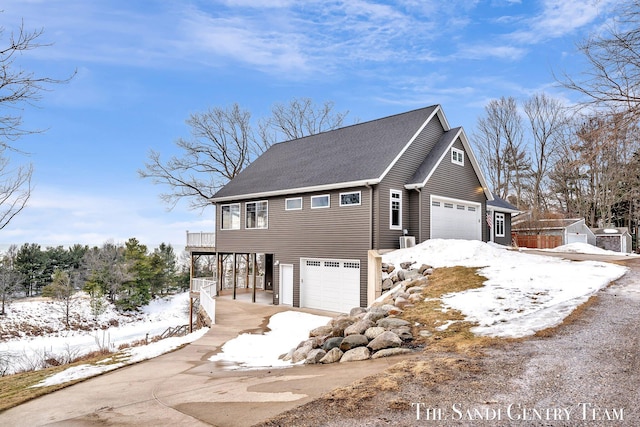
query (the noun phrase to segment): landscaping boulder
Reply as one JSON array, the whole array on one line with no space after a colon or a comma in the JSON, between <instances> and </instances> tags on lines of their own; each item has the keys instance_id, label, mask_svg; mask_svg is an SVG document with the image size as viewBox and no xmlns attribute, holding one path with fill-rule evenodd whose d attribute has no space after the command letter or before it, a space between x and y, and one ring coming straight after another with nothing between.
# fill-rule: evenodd
<instances>
[{"instance_id":1,"label":"landscaping boulder","mask_svg":"<svg viewBox=\"0 0 640 427\"><path fill-rule=\"evenodd\" d=\"M390 331L386 331L381 334L370 342L367 347L374 351L376 351L387 348L398 347L402 345L402 340L394 333Z\"/></svg>"},{"instance_id":2,"label":"landscaping boulder","mask_svg":"<svg viewBox=\"0 0 640 427\"><path fill-rule=\"evenodd\" d=\"M374 325L373 321L363 319L356 322L344 329L344 337L351 335L358 334L363 334L366 330Z\"/></svg>"},{"instance_id":3,"label":"landscaping boulder","mask_svg":"<svg viewBox=\"0 0 640 427\"><path fill-rule=\"evenodd\" d=\"M360 307L355 307L350 310L350 317L355 317L359 315L360 314L365 313L367 312L366 308Z\"/></svg>"},{"instance_id":4,"label":"landscaping boulder","mask_svg":"<svg viewBox=\"0 0 640 427\"><path fill-rule=\"evenodd\" d=\"M395 328L403 326L410 326L410 322L406 321L407 320L391 317L388 317L381 319L376 322L376 325L388 329Z\"/></svg>"},{"instance_id":5,"label":"landscaping boulder","mask_svg":"<svg viewBox=\"0 0 640 427\"><path fill-rule=\"evenodd\" d=\"M341 343L342 343L343 337L331 337L325 341L322 347L327 352L334 348L339 348Z\"/></svg>"},{"instance_id":6,"label":"landscaping boulder","mask_svg":"<svg viewBox=\"0 0 640 427\"><path fill-rule=\"evenodd\" d=\"M332 326L328 325L324 325L326 326L320 326L311 330L309 334L310 337L317 337L328 336L332 334L333 330Z\"/></svg>"},{"instance_id":7,"label":"landscaping boulder","mask_svg":"<svg viewBox=\"0 0 640 427\"><path fill-rule=\"evenodd\" d=\"M406 348L388 348L377 351L370 357L373 359L381 358L384 357L388 357L403 354L407 354L412 352L410 349Z\"/></svg>"},{"instance_id":8,"label":"landscaping boulder","mask_svg":"<svg viewBox=\"0 0 640 427\"><path fill-rule=\"evenodd\" d=\"M352 349L357 347L366 346L369 342L366 336L359 334L350 335L345 337L340 345L340 350L346 352Z\"/></svg>"},{"instance_id":9,"label":"landscaping boulder","mask_svg":"<svg viewBox=\"0 0 640 427\"><path fill-rule=\"evenodd\" d=\"M368 320L375 323L376 322L381 319L387 316L388 312L389 311L382 307L371 307L368 312L365 316L363 320Z\"/></svg>"},{"instance_id":10,"label":"landscaping boulder","mask_svg":"<svg viewBox=\"0 0 640 427\"><path fill-rule=\"evenodd\" d=\"M370 350L366 347L356 347L344 353L341 359L340 358L340 363L345 362L357 361L366 360L370 358Z\"/></svg>"},{"instance_id":11,"label":"landscaping boulder","mask_svg":"<svg viewBox=\"0 0 640 427\"><path fill-rule=\"evenodd\" d=\"M306 365L307 364L314 364L319 363L322 358L326 355L326 352L322 349L320 349L316 348L309 351L305 360Z\"/></svg>"},{"instance_id":12,"label":"landscaping boulder","mask_svg":"<svg viewBox=\"0 0 640 427\"><path fill-rule=\"evenodd\" d=\"M312 349L312 348L311 344L307 344L303 346L296 349L293 354L291 360L294 364L302 361L306 359L308 354Z\"/></svg>"},{"instance_id":13,"label":"landscaping boulder","mask_svg":"<svg viewBox=\"0 0 640 427\"><path fill-rule=\"evenodd\" d=\"M325 354L325 356L320 359L319 363L326 364L338 362L342 357L344 353L338 348L334 347Z\"/></svg>"},{"instance_id":14,"label":"landscaping boulder","mask_svg":"<svg viewBox=\"0 0 640 427\"><path fill-rule=\"evenodd\" d=\"M346 316L342 316L334 319L328 323L332 326L332 331L331 336L344 336L344 329L346 328L355 322L354 318Z\"/></svg>"},{"instance_id":15,"label":"landscaping boulder","mask_svg":"<svg viewBox=\"0 0 640 427\"><path fill-rule=\"evenodd\" d=\"M365 331L364 335L370 340L374 339L381 334L386 331L386 329L382 327L375 326L370 328L369 328Z\"/></svg>"}]
</instances>

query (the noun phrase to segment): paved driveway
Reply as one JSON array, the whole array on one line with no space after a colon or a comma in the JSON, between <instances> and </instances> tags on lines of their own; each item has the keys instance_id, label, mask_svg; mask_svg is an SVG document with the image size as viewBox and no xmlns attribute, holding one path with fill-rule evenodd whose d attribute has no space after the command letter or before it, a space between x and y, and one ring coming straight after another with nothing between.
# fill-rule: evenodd
<instances>
[{"instance_id":1,"label":"paved driveway","mask_svg":"<svg viewBox=\"0 0 640 427\"><path fill-rule=\"evenodd\" d=\"M399 357L330 365L308 365L282 369L243 371L226 371L218 364L207 360L227 341L244 332L262 331L271 315L291 308L280 306L269 306L219 298L217 302L217 324L201 339L177 351L88 380L0 413L0 426L38 426L42 425L87 426L107 425L130 426L244 426L251 425L311 400L335 388L383 370L399 361Z\"/></svg>"}]
</instances>

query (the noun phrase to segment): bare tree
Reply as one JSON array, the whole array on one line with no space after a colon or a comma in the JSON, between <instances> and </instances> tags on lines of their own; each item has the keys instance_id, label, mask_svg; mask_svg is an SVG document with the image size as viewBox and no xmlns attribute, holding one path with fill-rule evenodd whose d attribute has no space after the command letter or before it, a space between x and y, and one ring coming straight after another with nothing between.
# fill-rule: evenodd
<instances>
[{"instance_id":1,"label":"bare tree","mask_svg":"<svg viewBox=\"0 0 640 427\"><path fill-rule=\"evenodd\" d=\"M589 67L578 77L571 77L565 73L562 84L566 87L587 96L586 105L603 106L618 111L630 111L636 118L640 112L640 0L627 0L621 3L614 19L600 34L593 35L578 45L579 50L584 54Z\"/></svg>"},{"instance_id":2,"label":"bare tree","mask_svg":"<svg viewBox=\"0 0 640 427\"><path fill-rule=\"evenodd\" d=\"M25 135L42 132L40 130L28 129L23 126L22 109L23 105L32 103L40 99L42 93L52 84L67 82L71 79L60 80L39 76L23 69L15 63L17 56L26 52L46 45L38 43L38 39L42 36L43 30L26 31L22 22L17 31L9 33L5 42L5 28L0 26L0 75L0 229L4 228L25 206L31 194L31 179L33 171L32 165L23 165L11 168L9 164L8 151L25 153L15 146L15 142Z\"/></svg>"},{"instance_id":3,"label":"bare tree","mask_svg":"<svg viewBox=\"0 0 640 427\"><path fill-rule=\"evenodd\" d=\"M259 131L263 146L267 148L271 145L278 142L297 139L307 136L338 128L342 126L349 111L334 113L334 102L326 101L321 105L317 105L309 98L293 98L287 105L278 102L272 107L271 116L259 122Z\"/></svg>"},{"instance_id":4,"label":"bare tree","mask_svg":"<svg viewBox=\"0 0 640 427\"><path fill-rule=\"evenodd\" d=\"M172 208L182 199L188 200L191 208L204 208L210 204L210 198L224 185L233 178L281 136L287 139L294 139L341 126L346 113L333 113L333 103L326 102L320 107L316 107L311 100L304 98L300 100L293 99L288 106L276 104L273 109L271 117L260 122L259 138L255 136L251 123L251 114L235 104L228 108L212 108L205 112L192 114L187 121L191 131L191 138L187 140L181 138L176 142L182 154L171 158L166 162L161 159L160 153L151 150L144 169L139 170L139 177L150 178L154 183L166 186L168 191L161 194L161 198Z\"/></svg>"},{"instance_id":5,"label":"bare tree","mask_svg":"<svg viewBox=\"0 0 640 427\"><path fill-rule=\"evenodd\" d=\"M6 314L5 310L6 306L12 299L20 284L21 284L22 276L16 268L15 263L18 249L16 245L11 245L7 251L0 260L0 315L4 315Z\"/></svg>"},{"instance_id":6,"label":"bare tree","mask_svg":"<svg viewBox=\"0 0 640 427\"><path fill-rule=\"evenodd\" d=\"M507 98L503 97L498 100L492 100L485 108L486 117L480 117L474 137L477 143L485 174L489 179L492 190L506 200L514 191L516 196L511 198L519 208L522 203L525 181L529 167L529 161L523 142L523 129L522 120L518 113L516 100L511 97Z\"/></svg>"},{"instance_id":7,"label":"bare tree","mask_svg":"<svg viewBox=\"0 0 640 427\"><path fill-rule=\"evenodd\" d=\"M549 208L545 191L546 187L545 182L555 159L564 143L567 127L567 116L564 108L558 100L541 93L535 95L524 101L524 111L529 121L532 143L531 188L532 208L541 213L547 212Z\"/></svg>"}]
</instances>

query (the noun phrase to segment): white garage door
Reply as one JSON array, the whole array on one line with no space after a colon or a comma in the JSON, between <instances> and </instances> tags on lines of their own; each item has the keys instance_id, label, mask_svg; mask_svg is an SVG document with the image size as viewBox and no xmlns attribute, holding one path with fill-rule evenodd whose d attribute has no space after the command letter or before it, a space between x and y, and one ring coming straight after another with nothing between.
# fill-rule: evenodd
<instances>
[{"instance_id":1,"label":"white garage door","mask_svg":"<svg viewBox=\"0 0 640 427\"><path fill-rule=\"evenodd\" d=\"M431 238L478 240L482 240L481 204L473 202L442 198L432 197L431 204Z\"/></svg>"},{"instance_id":2,"label":"white garage door","mask_svg":"<svg viewBox=\"0 0 640 427\"><path fill-rule=\"evenodd\" d=\"M344 313L348 313L351 309L360 305L360 260L330 259L301 259L300 278L300 306Z\"/></svg>"}]
</instances>

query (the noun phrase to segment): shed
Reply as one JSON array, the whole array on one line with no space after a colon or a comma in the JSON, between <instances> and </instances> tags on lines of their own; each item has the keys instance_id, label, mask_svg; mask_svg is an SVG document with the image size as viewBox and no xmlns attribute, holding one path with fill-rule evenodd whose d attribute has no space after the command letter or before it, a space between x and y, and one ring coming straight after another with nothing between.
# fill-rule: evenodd
<instances>
[{"instance_id":1,"label":"shed","mask_svg":"<svg viewBox=\"0 0 640 427\"><path fill-rule=\"evenodd\" d=\"M628 253L632 252L632 237L627 227L606 227L604 228L593 229L593 232L596 237L596 246L603 249L619 252Z\"/></svg>"}]
</instances>

